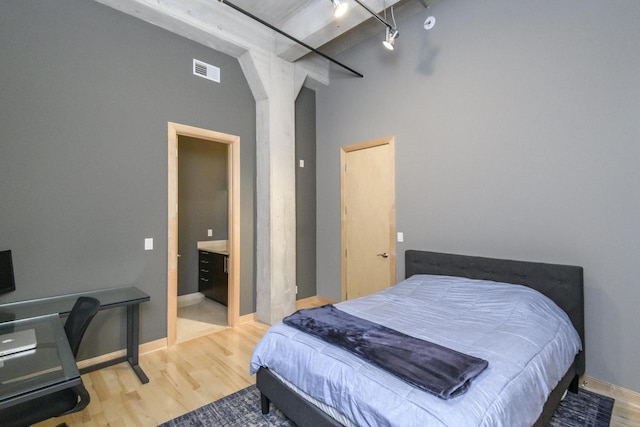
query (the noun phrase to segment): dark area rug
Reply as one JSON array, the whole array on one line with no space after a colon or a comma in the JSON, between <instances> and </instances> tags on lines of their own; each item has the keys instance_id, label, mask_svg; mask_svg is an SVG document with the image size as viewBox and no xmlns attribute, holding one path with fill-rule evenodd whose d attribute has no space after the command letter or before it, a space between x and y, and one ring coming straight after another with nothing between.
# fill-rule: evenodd
<instances>
[{"instance_id":1,"label":"dark area rug","mask_svg":"<svg viewBox=\"0 0 640 427\"><path fill-rule=\"evenodd\" d=\"M263 415L261 411L260 394L255 386L251 386L225 397L165 423L161 427L213 426L220 427L295 427L295 425L286 418L284 414L272 405L269 414Z\"/></svg>"},{"instance_id":2,"label":"dark area rug","mask_svg":"<svg viewBox=\"0 0 640 427\"><path fill-rule=\"evenodd\" d=\"M163 427L215 426L224 427L296 427L283 414L272 405L269 414L263 416L261 412L259 392L254 385L246 388L161 425ZM551 427L608 427L614 400L582 389L577 394L569 393L561 403L550 424Z\"/></svg>"},{"instance_id":3,"label":"dark area rug","mask_svg":"<svg viewBox=\"0 0 640 427\"><path fill-rule=\"evenodd\" d=\"M580 389L577 394L569 392L556 411L549 425L551 427L609 427L611 415L614 403L613 399L586 390Z\"/></svg>"}]
</instances>

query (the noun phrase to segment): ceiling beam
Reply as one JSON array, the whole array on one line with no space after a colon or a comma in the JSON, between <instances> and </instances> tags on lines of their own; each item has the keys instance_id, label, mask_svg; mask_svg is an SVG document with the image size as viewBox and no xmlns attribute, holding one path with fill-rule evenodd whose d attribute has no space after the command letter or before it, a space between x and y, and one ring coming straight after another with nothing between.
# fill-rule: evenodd
<instances>
[{"instance_id":1,"label":"ceiling beam","mask_svg":"<svg viewBox=\"0 0 640 427\"><path fill-rule=\"evenodd\" d=\"M275 55L289 62L295 62L316 55L303 46L281 35L217 0L94 0L103 4L233 57L238 58L251 49L261 55ZM300 1L300 4L278 22L276 27L313 48L321 47L322 54L333 56L378 33L383 34L384 29L365 8L351 1L351 9L340 19L334 18L329 0ZM376 14L393 5L396 20L424 10L425 0L361 0ZM313 61L305 64L310 76L326 76L329 67L327 61ZM308 67L321 67L315 72ZM317 82L324 85L324 77ZM387 13L387 22L391 17ZM244 0L237 0L242 5Z\"/></svg>"},{"instance_id":2,"label":"ceiling beam","mask_svg":"<svg viewBox=\"0 0 640 427\"><path fill-rule=\"evenodd\" d=\"M240 56L249 49L256 49L263 52L269 52L273 50L275 35L271 30L249 19L218 1L203 2L195 0L94 0L147 22L236 58Z\"/></svg>"},{"instance_id":3,"label":"ceiling beam","mask_svg":"<svg viewBox=\"0 0 640 427\"><path fill-rule=\"evenodd\" d=\"M237 11L271 29L277 33L283 36L310 51L320 56L360 77L364 76L355 70L317 50L313 47L294 37L246 10L236 5L232 2L228 0L220 0L220 2L225 4ZM295 61L286 61L292 63Z\"/></svg>"},{"instance_id":4,"label":"ceiling beam","mask_svg":"<svg viewBox=\"0 0 640 427\"><path fill-rule=\"evenodd\" d=\"M94 0L100 3L194 41L238 59L247 52L251 50L262 56L273 54L277 39L285 39L272 30L218 1L213 0L206 2L195 0ZM325 60L303 61L307 77L306 86L322 85L328 84L329 62ZM305 54L310 52L305 48Z\"/></svg>"}]
</instances>

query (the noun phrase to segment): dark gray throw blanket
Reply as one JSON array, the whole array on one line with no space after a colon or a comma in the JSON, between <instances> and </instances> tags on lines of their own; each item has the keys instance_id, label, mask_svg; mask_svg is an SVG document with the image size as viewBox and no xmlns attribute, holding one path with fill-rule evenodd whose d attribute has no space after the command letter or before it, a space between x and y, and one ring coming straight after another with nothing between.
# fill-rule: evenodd
<instances>
[{"instance_id":1,"label":"dark gray throw blanket","mask_svg":"<svg viewBox=\"0 0 640 427\"><path fill-rule=\"evenodd\" d=\"M471 381L481 373L489 364L486 360L464 354L437 344L415 338L373 322L351 315L336 308L332 304L320 307L300 310L282 320L285 324L305 332L348 351L389 372L410 384L444 399L453 398L467 391Z\"/></svg>"}]
</instances>

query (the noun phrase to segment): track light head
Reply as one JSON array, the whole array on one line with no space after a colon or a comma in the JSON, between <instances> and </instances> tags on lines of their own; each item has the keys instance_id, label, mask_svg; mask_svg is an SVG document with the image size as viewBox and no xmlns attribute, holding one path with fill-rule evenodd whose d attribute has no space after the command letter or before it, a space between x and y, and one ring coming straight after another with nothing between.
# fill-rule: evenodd
<instances>
[{"instance_id":1,"label":"track light head","mask_svg":"<svg viewBox=\"0 0 640 427\"><path fill-rule=\"evenodd\" d=\"M343 16L346 12L348 8L348 3L345 2L347 1L335 0L331 0L331 1L333 5L333 13L335 17L339 17Z\"/></svg>"},{"instance_id":2,"label":"track light head","mask_svg":"<svg viewBox=\"0 0 640 427\"><path fill-rule=\"evenodd\" d=\"M383 42L384 47L388 49L389 50L394 50L395 39L399 37L399 31L395 28L387 27L386 30L385 40Z\"/></svg>"}]
</instances>

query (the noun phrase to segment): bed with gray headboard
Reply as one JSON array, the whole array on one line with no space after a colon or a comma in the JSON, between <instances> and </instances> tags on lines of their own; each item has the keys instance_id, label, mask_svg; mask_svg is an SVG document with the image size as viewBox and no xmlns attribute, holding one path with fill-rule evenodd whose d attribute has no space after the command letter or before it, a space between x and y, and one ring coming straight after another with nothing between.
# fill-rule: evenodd
<instances>
[{"instance_id":1,"label":"bed with gray headboard","mask_svg":"<svg viewBox=\"0 0 640 427\"><path fill-rule=\"evenodd\" d=\"M543 426L547 425L567 389L575 392L578 388L578 377L585 372L584 334L584 314L583 271L582 267L565 265L450 254L408 249L405 253L405 274L407 278L417 274L452 276L522 285L536 290L549 298L565 311L580 337L583 350L577 354L572 365L549 395L539 418L533 426ZM323 411L294 391L269 369L262 367L257 372L256 384L262 395L262 407L265 414L269 409L269 402L273 403L298 425L331 426L341 425Z\"/></svg>"}]
</instances>

